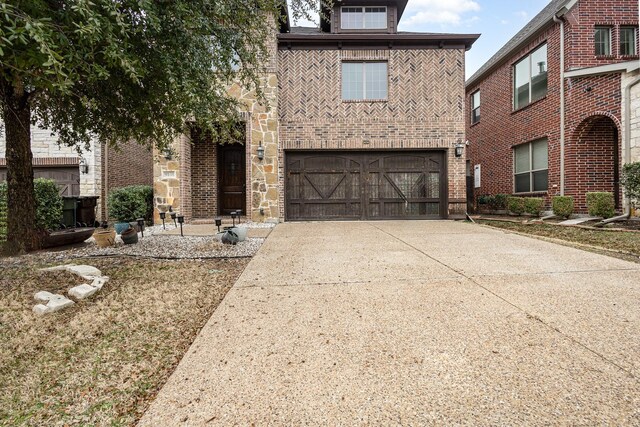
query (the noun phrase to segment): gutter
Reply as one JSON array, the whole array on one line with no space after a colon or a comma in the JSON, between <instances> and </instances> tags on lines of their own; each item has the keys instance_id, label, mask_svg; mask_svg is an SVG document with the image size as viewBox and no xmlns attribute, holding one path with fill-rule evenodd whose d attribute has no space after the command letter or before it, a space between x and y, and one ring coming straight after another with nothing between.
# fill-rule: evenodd
<instances>
[{"instance_id":1,"label":"gutter","mask_svg":"<svg viewBox=\"0 0 640 427\"><path fill-rule=\"evenodd\" d=\"M565 34L564 19L559 18L555 13L553 19L555 22L560 24L560 195L565 196L565 102Z\"/></svg>"}]
</instances>

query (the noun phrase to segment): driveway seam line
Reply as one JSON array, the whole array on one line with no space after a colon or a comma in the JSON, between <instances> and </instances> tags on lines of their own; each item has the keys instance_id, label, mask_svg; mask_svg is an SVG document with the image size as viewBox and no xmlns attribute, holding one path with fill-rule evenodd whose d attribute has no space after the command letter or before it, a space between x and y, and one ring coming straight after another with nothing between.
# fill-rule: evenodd
<instances>
[{"instance_id":1,"label":"driveway seam line","mask_svg":"<svg viewBox=\"0 0 640 427\"><path fill-rule=\"evenodd\" d=\"M630 370L624 367L600 353L592 349L578 340L546 322L538 316L532 314L493 291L474 280L472 276L468 276L454 268L435 258L418 248L396 236L382 229L371 223L367 223L373 227L412 248L430 259L455 272L468 280L487 292L525 314L527 317L536 321L559 334L565 338L595 355L604 361L609 363L625 373L638 382L640 382Z\"/></svg>"}]
</instances>

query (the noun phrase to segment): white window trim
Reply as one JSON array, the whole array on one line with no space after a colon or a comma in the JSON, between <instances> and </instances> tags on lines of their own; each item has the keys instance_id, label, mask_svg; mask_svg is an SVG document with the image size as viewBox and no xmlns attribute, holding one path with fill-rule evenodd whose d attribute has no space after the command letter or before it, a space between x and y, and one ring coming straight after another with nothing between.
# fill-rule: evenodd
<instances>
[{"instance_id":1,"label":"white window trim","mask_svg":"<svg viewBox=\"0 0 640 427\"><path fill-rule=\"evenodd\" d=\"M595 56L611 56L614 54L612 53L613 47L613 29L611 26L603 25L596 25L594 28L594 52ZM596 48L598 42L595 39L595 34L598 29L604 29L608 30L609 38L609 53L603 54L598 54L595 52Z\"/></svg>"},{"instance_id":2,"label":"white window trim","mask_svg":"<svg viewBox=\"0 0 640 427\"><path fill-rule=\"evenodd\" d=\"M377 30L384 30L388 29L388 8L385 6L342 6L340 10L340 26L342 30L358 30L362 29ZM385 26L383 27L371 28L367 28L365 24L366 22L365 16L366 12L365 11L367 7L383 8L385 12ZM344 28L343 23L343 10L346 8L354 9L359 8L362 14L362 28Z\"/></svg>"},{"instance_id":3,"label":"white window trim","mask_svg":"<svg viewBox=\"0 0 640 427\"><path fill-rule=\"evenodd\" d=\"M549 145L548 138L545 137L512 147L513 153L513 194L520 194L543 193L548 192L548 184L546 190L534 190L534 185L533 175L535 172L546 171L548 172L549 168L548 155L547 158L547 168L533 169L533 145L538 142L545 140L547 144L547 156L548 154ZM529 170L525 172L516 173L516 149L523 146L528 146L529 150ZM516 191L516 175L524 175L525 173L529 174L529 191L519 192Z\"/></svg>"},{"instance_id":4,"label":"white window trim","mask_svg":"<svg viewBox=\"0 0 640 427\"><path fill-rule=\"evenodd\" d=\"M535 53L544 46L547 46L547 61L546 63L548 67L548 43L546 42L541 44L527 54L527 56L514 63L512 66L513 79L512 84L513 111L516 111L520 109L524 108L532 103L544 98L544 97L534 100L532 100L533 84L532 65L532 58L534 53ZM520 107L519 108L516 104L516 67L521 63L525 61L529 62L528 63L529 71L529 93L528 100L527 104ZM547 95L548 93L548 79L547 81ZM547 69L548 74L548 68Z\"/></svg>"},{"instance_id":5,"label":"white window trim","mask_svg":"<svg viewBox=\"0 0 640 427\"><path fill-rule=\"evenodd\" d=\"M354 61L346 60L341 62L341 97L343 102L361 102L384 101L388 101L389 93L389 68L388 61ZM365 64L369 63L382 63L386 64L386 69L387 73L386 80L387 91L386 89L387 97L385 98L366 98L367 94L366 87L367 81L366 77L367 73ZM362 71L362 87L363 99L346 99L342 98L343 94L342 91L344 83L344 76L342 73L342 64L349 63L363 64Z\"/></svg>"}]
</instances>

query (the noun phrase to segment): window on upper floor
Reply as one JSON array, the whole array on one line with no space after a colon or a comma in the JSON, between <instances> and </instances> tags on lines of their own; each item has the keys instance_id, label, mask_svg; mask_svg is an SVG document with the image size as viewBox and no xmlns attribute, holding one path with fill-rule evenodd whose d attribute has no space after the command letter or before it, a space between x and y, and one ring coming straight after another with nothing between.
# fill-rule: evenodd
<instances>
[{"instance_id":1,"label":"window on upper floor","mask_svg":"<svg viewBox=\"0 0 640 427\"><path fill-rule=\"evenodd\" d=\"M638 28L633 26L620 26L620 55L625 56L633 56L638 54L637 43L637 36Z\"/></svg>"},{"instance_id":2,"label":"window on upper floor","mask_svg":"<svg viewBox=\"0 0 640 427\"><path fill-rule=\"evenodd\" d=\"M546 96L548 83L547 72L547 44L545 43L515 64L513 68L514 74L514 97L514 109L517 110L533 102Z\"/></svg>"},{"instance_id":3,"label":"window on upper floor","mask_svg":"<svg viewBox=\"0 0 640 427\"><path fill-rule=\"evenodd\" d=\"M387 11L386 7L341 7L341 29L387 29Z\"/></svg>"},{"instance_id":4,"label":"window on upper floor","mask_svg":"<svg viewBox=\"0 0 640 427\"><path fill-rule=\"evenodd\" d=\"M471 95L471 124L474 124L480 121L480 90L478 90Z\"/></svg>"},{"instance_id":5,"label":"window on upper floor","mask_svg":"<svg viewBox=\"0 0 640 427\"><path fill-rule=\"evenodd\" d=\"M514 147L514 187L515 193L522 193L548 191L548 142L546 138Z\"/></svg>"},{"instance_id":6,"label":"window on upper floor","mask_svg":"<svg viewBox=\"0 0 640 427\"><path fill-rule=\"evenodd\" d=\"M607 56L611 55L611 36L612 34L611 27L599 26L601 27L595 27L595 34L594 32L595 40L595 56Z\"/></svg>"},{"instance_id":7,"label":"window on upper floor","mask_svg":"<svg viewBox=\"0 0 640 427\"><path fill-rule=\"evenodd\" d=\"M387 62L342 62L342 100L387 100L388 82Z\"/></svg>"}]
</instances>

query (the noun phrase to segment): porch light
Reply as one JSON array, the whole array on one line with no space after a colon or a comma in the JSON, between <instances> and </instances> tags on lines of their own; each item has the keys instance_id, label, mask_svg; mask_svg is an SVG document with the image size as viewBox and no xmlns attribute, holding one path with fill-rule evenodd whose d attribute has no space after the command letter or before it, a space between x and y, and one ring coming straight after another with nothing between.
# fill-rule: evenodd
<instances>
[{"instance_id":1,"label":"porch light","mask_svg":"<svg viewBox=\"0 0 640 427\"><path fill-rule=\"evenodd\" d=\"M137 223L141 233L141 236L144 237L144 218L138 218L137 221Z\"/></svg>"},{"instance_id":2,"label":"porch light","mask_svg":"<svg viewBox=\"0 0 640 427\"><path fill-rule=\"evenodd\" d=\"M220 232L220 227L222 224L222 218L220 217L216 217L215 220L215 225L217 226L218 232L219 234Z\"/></svg>"},{"instance_id":3,"label":"porch light","mask_svg":"<svg viewBox=\"0 0 640 427\"><path fill-rule=\"evenodd\" d=\"M184 216L182 215L177 215L177 220L180 225L180 231L182 238L183 236L183 230Z\"/></svg>"},{"instance_id":4,"label":"porch light","mask_svg":"<svg viewBox=\"0 0 640 427\"><path fill-rule=\"evenodd\" d=\"M89 166L84 158L81 158L79 164L80 172L83 174L88 174L89 170Z\"/></svg>"},{"instance_id":5,"label":"porch light","mask_svg":"<svg viewBox=\"0 0 640 427\"><path fill-rule=\"evenodd\" d=\"M163 229L166 229L165 224L166 212L160 212L159 215L162 221L163 227Z\"/></svg>"},{"instance_id":6,"label":"porch light","mask_svg":"<svg viewBox=\"0 0 640 427\"><path fill-rule=\"evenodd\" d=\"M264 146L263 148L261 141L257 149L257 155L259 160L263 160L264 158L264 152L265 154Z\"/></svg>"},{"instance_id":7,"label":"porch light","mask_svg":"<svg viewBox=\"0 0 640 427\"><path fill-rule=\"evenodd\" d=\"M458 157L462 157L464 148L464 144L463 144L459 142L455 146L455 157L460 158Z\"/></svg>"}]
</instances>

